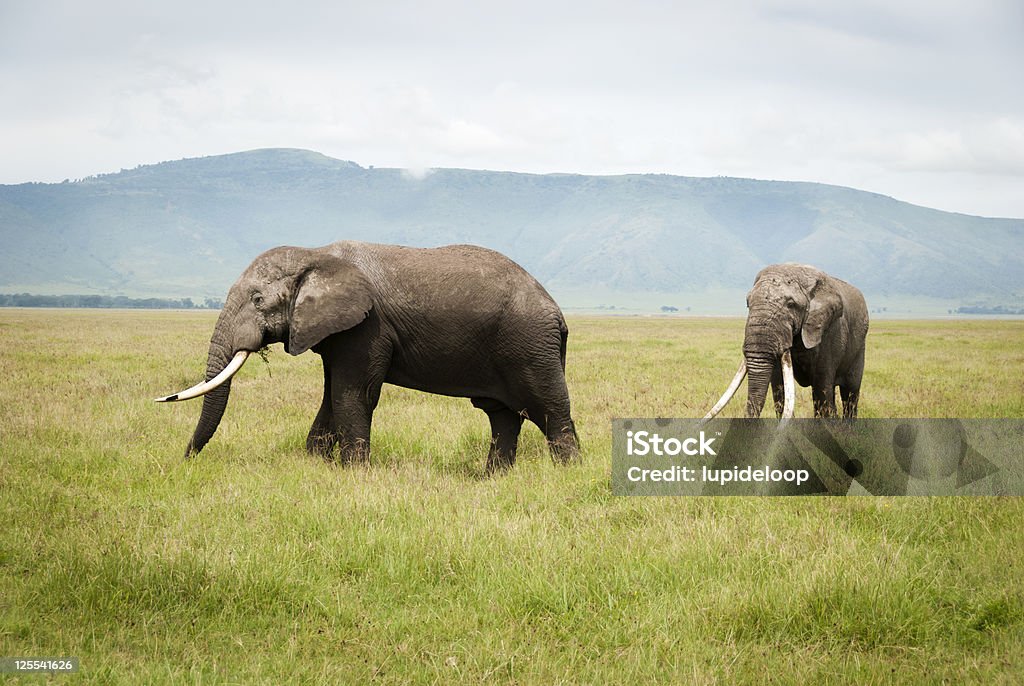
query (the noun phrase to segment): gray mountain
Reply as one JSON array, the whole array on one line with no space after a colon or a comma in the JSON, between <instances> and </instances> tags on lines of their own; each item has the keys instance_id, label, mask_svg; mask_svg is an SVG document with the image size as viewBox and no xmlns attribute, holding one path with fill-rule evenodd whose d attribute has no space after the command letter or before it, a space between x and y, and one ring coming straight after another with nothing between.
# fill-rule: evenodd
<instances>
[{"instance_id":1,"label":"gray mountain","mask_svg":"<svg viewBox=\"0 0 1024 686\"><path fill-rule=\"evenodd\" d=\"M253 256L275 244L319 245L343 238L423 246L462 242L489 246L518 260L569 305L618 294L648 294L651 302L692 300L704 292L745 292L759 268L772 262L797 261L812 264L860 286L867 294L885 298L931 298L1021 305L1024 295L1024 220L981 218L923 208L877 194L823 184L653 175L593 176L556 174L544 175L446 169L415 176L401 170L367 168L304 150L272 149L162 163L61 184L0 185L0 291L220 298Z\"/></svg>"}]
</instances>

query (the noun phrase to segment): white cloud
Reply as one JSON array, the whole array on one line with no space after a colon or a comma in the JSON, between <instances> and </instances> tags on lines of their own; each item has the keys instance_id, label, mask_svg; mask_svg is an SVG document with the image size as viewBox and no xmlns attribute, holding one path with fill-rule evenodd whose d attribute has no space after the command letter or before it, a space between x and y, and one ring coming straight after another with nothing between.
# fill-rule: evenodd
<instances>
[{"instance_id":1,"label":"white cloud","mask_svg":"<svg viewBox=\"0 0 1024 686\"><path fill-rule=\"evenodd\" d=\"M433 169L418 167L402 169L401 172L402 176L411 180L421 181L425 179L433 173L435 173Z\"/></svg>"},{"instance_id":2,"label":"white cloud","mask_svg":"<svg viewBox=\"0 0 1024 686\"><path fill-rule=\"evenodd\" d=\"M649 172L801 179L862 187L949 210L1024 215L1024 193L993 194L1020 179L1024 157L1024 90L1015 87L1024 58L1021 5L1002 0L927 0L856 3L822 0L690 2L490 3L412 3L302 2L288 5L184 2L172 4L6 2L0 13L0 79L5 85L5 105L0 114L0 183L71 178L169 159L272 146L306 147L363 164L425 170L441 166L592 173Z\"/></svg>"}]
</instances>

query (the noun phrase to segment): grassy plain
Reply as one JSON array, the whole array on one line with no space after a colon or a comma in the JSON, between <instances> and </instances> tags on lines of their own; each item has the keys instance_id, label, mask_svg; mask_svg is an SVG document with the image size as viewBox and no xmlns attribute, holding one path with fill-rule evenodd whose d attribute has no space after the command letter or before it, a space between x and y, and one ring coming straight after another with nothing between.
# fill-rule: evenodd
<instances>
[{"instance_id":1,"label":"grassy plain","mask_svg":"<svg viewBox=\"0 0 1024 686\"><path fill-rule=\"evenodd\" d=\"M200 409L197 402L158 406L151 398L190 386L202 373L213 313L0 310L0 656L77 655L83 667L70 683L873 683L1018 683L1024 672L1024 506L1019 498L626 498L610 495L610 418L618 416L698 416L719 396L739 361L742 319L571 318L568 377L584 451L580 465L554 467L537 429L525 427L517 466L505 476L484 478L487 420L467 402L387 387L375 418L371 465L341 468L306 455L303 441L319 401L320 363L312 353L293 359L275 347L268 366L254 358L239 374L221 430L197 460L180 458ZM1024 417L1024 321L883 321L872 324L862 416ZM808 414L810 397L801 389L797 416Z\"/></svg>"}]
</instances>

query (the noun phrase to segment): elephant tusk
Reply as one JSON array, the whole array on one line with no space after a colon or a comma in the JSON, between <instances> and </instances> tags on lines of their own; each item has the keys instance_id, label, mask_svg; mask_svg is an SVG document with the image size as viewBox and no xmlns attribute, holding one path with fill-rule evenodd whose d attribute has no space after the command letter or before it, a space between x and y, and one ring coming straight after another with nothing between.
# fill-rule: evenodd
<instances>
[{"instance_id":1,"label":"elephant tusk","mask_svg":"<svg viewBox=\"0 0 1024 686\"><path fill-rule=\"evenodd\" d=\"M741 361L735 376L720 399L704 417L702 423L714 418L728 403L734 395L747 372L746 363L745 359Z\"/></svg>"},{"instance_id":2,"label":"elephant tusk","mask_svg":"<svg viewBox=\"0 0 1024 686\"><path fill-rule=\"evenodd\" d=\"M201 383L179 393L155 399L156 402L172 402L190 399L207 394L227 381L241 368L251 352L243 350L237 353L223 370L213 378L208 381Z\"/></svg>"},{"instance_id":3,"label":"elephant tusk","mask_svg":"<svg viewBox=\"0 0 1024 686\"><path fill-rule=\"evenodd\" d=\"M795 382L791 354L787 349L782 356L782 371L784 391L784 406L781 419L783 424L793 417L795 406Z\"/></svg>"}]
</instances>

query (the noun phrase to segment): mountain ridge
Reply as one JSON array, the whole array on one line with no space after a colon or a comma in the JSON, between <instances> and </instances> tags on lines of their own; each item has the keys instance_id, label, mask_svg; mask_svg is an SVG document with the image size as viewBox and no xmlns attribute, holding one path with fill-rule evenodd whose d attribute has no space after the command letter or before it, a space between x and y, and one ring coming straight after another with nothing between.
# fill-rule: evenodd
<instances>
[{"instance_id":1,"label":"mountain ridge","mask_svg":"<svg viewBox=\"0 0 1024 686\"><path fill-rule=\"evenodd\" d=\"M58 184L32 183L0 186L0 239L8 249L0 262L0 290L205 298L220 297L254 255L278 244L321 245L343 238L420 246L473 242L504 252L528 269L555 294L584 306L589 294L648 294L651 300L713 291L744 292L761 266L778 261L808 262L858 286L869 296L1019 304L1024 294L1024 220L977 217L917 206L877 193L818 183L653 174L598 176L452 169L408 170L368 167L301 149L266 149L158 163Z\"/></svg>"}]
</instances>

